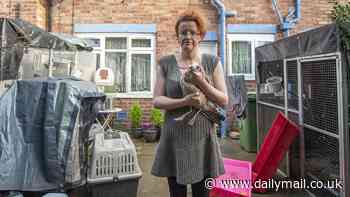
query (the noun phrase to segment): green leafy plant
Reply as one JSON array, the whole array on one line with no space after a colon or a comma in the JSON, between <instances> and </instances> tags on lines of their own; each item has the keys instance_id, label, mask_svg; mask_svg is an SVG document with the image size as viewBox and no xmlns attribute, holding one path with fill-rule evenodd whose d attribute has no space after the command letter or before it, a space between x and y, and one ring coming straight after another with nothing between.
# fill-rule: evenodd
<instances>
[{"instance_id":1,"label":"green leafy plant","mask_svg":"<svg viewBox=\"0 0 350 197\"><path fill-rule=\"evenodd\" d=\"M131 107L129 111L132 127L133 128L140 128L142 118L143 114L143 112L139 103L134 103Z\"/></svg>"},{"instance_id":2,"label":"green leafy plant","mask_svg":"<svg viewBox=\"0 0 350 197\"><path fill-rule=\"evenodd\" d=\"M341 4L334 0L332 0L329 2L334 4L333 9L331 13L331 16L334 21L336 24L344 47L348 50L350 49L350 2L343 4Z\"/></svg>"},{"instance_id":3,"label":"green leafy plant","mask_svg":"<svg viewBox=\"0 0 350 197\"><path fill-rule=\"evenodd\" d=\"M152 124L156 127L161 127L164 121L164 116L162 112L161 111L161 110L154 108L151 111L151 120Z\"/></svg>"}]
</instances>

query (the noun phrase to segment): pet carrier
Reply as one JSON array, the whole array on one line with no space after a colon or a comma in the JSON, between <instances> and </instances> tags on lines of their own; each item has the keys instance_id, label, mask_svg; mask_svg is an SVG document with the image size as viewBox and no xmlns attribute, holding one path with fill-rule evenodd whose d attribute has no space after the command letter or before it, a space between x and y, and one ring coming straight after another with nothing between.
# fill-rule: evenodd
<instances>
[{"instance_id":1,"label":"pet carrier","mask_svg":"<svg viewBox=\"0 0 350 197\"><path fill-rule=\"evenodd\" d=\"M91 191L92 197L100 197L117 196L136 196L137 194L138 181L142 174L137 159L136 149L128 134L120 131L121 132L115 132L111 135L105 135L105 133L96 133L95 136L93 152L91 159L88 177L89 190Z\"/></svg>"}]
</instances>

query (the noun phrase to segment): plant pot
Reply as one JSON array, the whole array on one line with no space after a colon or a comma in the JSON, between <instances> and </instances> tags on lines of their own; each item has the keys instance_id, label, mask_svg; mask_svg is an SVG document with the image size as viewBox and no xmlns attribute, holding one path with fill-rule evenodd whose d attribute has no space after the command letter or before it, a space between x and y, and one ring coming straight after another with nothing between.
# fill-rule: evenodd
<instances>
[{"instance_id":1,"label":"plant pot","mask_svg":"<svg viewBox=\"0 0 350 197\"><path fill-rule=\"evenodd\" d=\"M134 128L132 129L133 133L133 137L136 138L141 138L143 133L143 128Z\"/></svg>"},{"instance_id":2,"label":"plant pot","mask_svg":"<svg viewBox=\"0 0 350 197\"><path fill-rule=\"evenodd\" d=\"M156 140L158 141L160 139L161 131L161 127L156 127L157 133Z\"/></svg>"},{"instance_id":3,"label":"plant pot","mask_svg":"<svg viewBox=\"0 0 350 197\"><path fill-rule=\"evenodd\" d=\"M156 128L148 128L150 129L145 129L143 132L143 136L146 142L155 142L157 139L157 133L158 133Z\"/></svg>"}]
</instances>

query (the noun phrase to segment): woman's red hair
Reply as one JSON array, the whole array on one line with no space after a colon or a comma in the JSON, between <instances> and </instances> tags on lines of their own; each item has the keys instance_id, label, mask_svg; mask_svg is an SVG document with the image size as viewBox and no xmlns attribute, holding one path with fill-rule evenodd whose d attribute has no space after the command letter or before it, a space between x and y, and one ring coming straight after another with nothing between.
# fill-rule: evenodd
<instances>
[{"instance_id":1,"label":"woman's red hair","mask_svg":"<svg viewBox=\"0 0 350 197\"><path fill-rule=\"evenodd\" d=\"M204 37L207 31L206 24L204 19L202 15L197 12L193 10L188 10L183 13L182 13L176 23L175 28L176 34L178 38L179 34L179 26L181 22L190 21L194 21L197 25L198 28L200 32L201 38L205 38Z\"/></svg>"}]
</instances>

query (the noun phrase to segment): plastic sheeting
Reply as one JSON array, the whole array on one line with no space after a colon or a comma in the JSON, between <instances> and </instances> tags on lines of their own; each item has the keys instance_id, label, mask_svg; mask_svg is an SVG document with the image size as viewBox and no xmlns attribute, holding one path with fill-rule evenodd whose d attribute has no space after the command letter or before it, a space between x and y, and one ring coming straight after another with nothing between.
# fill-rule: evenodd
<instances>
[{"instance_id":1,"label":"plastic sheeting","mask_svg":"<svg viewBox=\"0 0 350 197\"><path fill-rule=\"evenodd\" d=\"M3 39L6 40L6 45L11 47L11 46L20 41L31 47L38 48L43 48L57 50L63 50L74 51L83 50L92 51L92 44L86 40L82 39L66 34L51 33L44 30L38 27L20 19L16 19L0 18L1 30L5 33ZM13 32L15 34L9 34Z\"/></svg>"},{"instance_id":2,"label":"plastic sheeting","mask_svg":"<svg viewBox=\"0 0 350 197\"><path fill-rule=\"evenodd\" d=\"M0 81L5 80L13 79L17 79L19 66L23 55L24 47L42 48L55 50L68 51L78 51L83 50L88 51L92 51L92 44L86 40L75 37L70 35L64 34L50 33L43 30L36 26L24 21L20 19L16 19L0 18L0 39L1 37L0 46Z\"/></svg>"},{"instance_id":3,"label":"plastic sheeting","mask_svg":"<svg viewBox=\"0 0 350 197\"><path fill-rule=\"evenodd\" d=\"M84 163L84 144L88 137L89 130L96 117L98 107L105 98L103 94L98 92L97 88L92 82L80 81L73 79L34 79L32 80L24 80L15 82L0 98L0 190L10 190L33 191L56 189L69 184L79 184L86 180L85 173L82 169L86 167ZM65 178L74 176L72 169L78 170L80 180L75 180L76 182L70 182ZM76 162L77 154L80 156Z\"/></svg>"}]
</instances>

